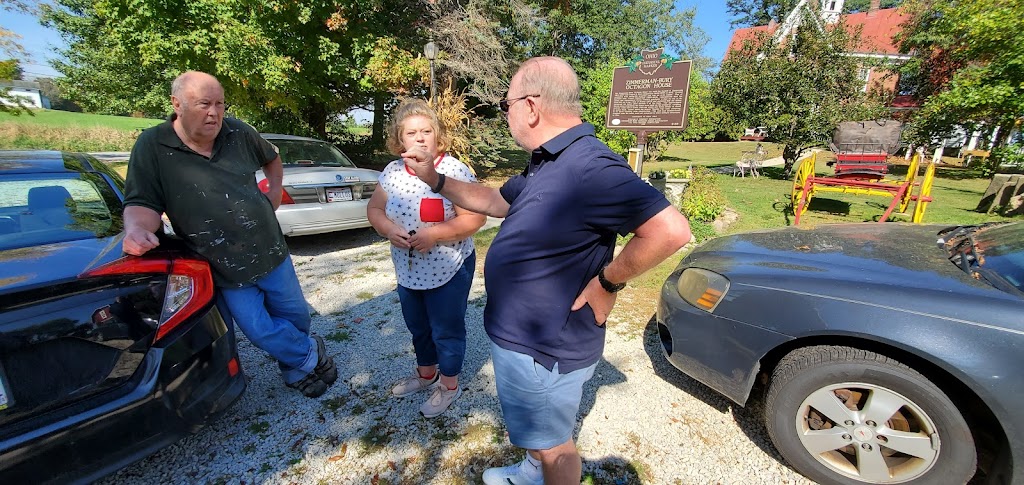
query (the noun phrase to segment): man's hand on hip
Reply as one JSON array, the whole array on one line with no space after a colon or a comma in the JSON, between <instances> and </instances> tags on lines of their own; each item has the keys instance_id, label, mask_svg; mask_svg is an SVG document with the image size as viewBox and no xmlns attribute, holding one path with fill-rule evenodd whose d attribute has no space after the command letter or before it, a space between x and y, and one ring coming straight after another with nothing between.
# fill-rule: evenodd
<instances>
[{"instance_id":1,"label":"man's hand on hip","mask_svg":"<svg viewBox=\"0 0 1024 485\"><path fill-rule=\"evenodd\" d=\"M156 248L160 244L157 236L153 233L141 228L128 229L123 242L123 251L128 254L137 256L141 256L150 250Z\"/></svg>"},{"instance_id":2,"label":"man's hand on hip","mask_svg":"<svg viewBox=\"0 0 1024 485\"><path fill-rule=\"evenodd\" d=\"M577 311L582 308L585 304L589 304L595 316L595 324L602 327L607 321L609 315L614 306L618 294L607 292L601 285L597 277L593 277L575 301L571 309L573 311Z\"/></svg>"}]
</instances>

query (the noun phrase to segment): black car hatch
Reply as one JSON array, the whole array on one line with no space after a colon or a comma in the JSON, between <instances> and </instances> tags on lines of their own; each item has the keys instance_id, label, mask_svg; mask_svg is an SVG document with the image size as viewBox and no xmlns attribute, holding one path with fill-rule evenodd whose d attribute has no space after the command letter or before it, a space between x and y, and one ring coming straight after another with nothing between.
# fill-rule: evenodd
<instances>
[{"instance_id":1,"label":"black car hatch","mask_svg":"<svg viewBox=\"0 0 1024 485\"><path fill-rule=\"evenodd\" d=\"M61 275L49 273L47 285L7 285L0 294L0 383L4 397L0 402L0 438L46 422L53 422L80 409L91 408L129 393L135 386L130 383L142 378L141 371L150 349L199 307L207 307L213 299L212 280L207 262L180 257L177 253L159 251L145 257L125 257L85 270L65 266ZM54 265L58 263L44 258L35 264Z\"/></svg>"}]
</instances>

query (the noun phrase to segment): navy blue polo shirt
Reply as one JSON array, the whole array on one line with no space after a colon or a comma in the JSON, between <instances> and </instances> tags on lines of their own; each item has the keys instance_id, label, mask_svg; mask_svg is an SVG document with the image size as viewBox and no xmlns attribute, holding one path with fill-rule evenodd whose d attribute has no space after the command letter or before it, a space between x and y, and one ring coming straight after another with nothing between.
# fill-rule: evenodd
<instances>
[{"instance_id":1,"label":"navy blue polo shirt","mask_svg":"<svg viewBox=\"0 0 1024 485\"><path fill-rule=\"evenodd\" d=\"M572 304L590 280L612 260L617 234L627 235L670 204L662 194L641 180L623 159L595 137L593 125L583 123L563 132L533 152L530 163L521 174L508 180L499 191L511 207L486 255L485 278L488 297L485 313L485 329L492 340L502 348L530 355L550 371L557 361L562 374L586 367L596 362L603 354L605 327L596 325L594 313L588 304L576 312L570 311Z\"/></svg>"}]
</instances>

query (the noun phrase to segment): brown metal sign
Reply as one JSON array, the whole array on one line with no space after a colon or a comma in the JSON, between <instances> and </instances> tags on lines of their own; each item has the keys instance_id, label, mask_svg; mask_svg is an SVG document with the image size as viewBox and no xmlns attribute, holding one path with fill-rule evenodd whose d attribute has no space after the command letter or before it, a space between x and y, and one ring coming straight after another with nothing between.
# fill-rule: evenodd
<instances>
[{"instance_id":1,"label":"brown metal sign","mask_svg":"<svg viewBox=\"0 0 1024 485\"><path fill-rule=\"evenodd\" d=\"M689 81L692 61L688 60L682 61L664 53L664 48L650 51L643 51L625 66L616 68L613 74L612 87L607 110L606 127L610 129L620 129L636 131L685 130L687 123Z\"/></svg>"}]
</instances>

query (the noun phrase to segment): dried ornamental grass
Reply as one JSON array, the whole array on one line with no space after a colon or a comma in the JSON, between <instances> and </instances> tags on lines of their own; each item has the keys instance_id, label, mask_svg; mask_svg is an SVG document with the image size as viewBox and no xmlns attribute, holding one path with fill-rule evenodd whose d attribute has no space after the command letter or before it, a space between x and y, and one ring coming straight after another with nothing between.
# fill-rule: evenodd
<instances>
[{"instance_id":1,"label":"dried ornamental grass","mask_svg":"<svg viewBox=\"0 0 1024 485\"><path fill-rule=\"evenodd\" d=\"M469 128L471 117L471 110L466 108L466 95L462 93L456 93L452 85L452 81L448 80L447 86L438 92L435 99L428 102L437 114L439 122L449 137L450 143L448 151L465 164L475 173L473 165L473 160L478 151L471 143L469 132Z\"/></svg>"},{"instance_id":2,"label":"dried ornamental grass","mask_svg":"<svg viewBox=\"0 0 1024 485\"><path fill-rule=\"evenodd\" d=\"M95 126L70 126L58 127L0 122L0 148L13 149L38 149L89 152L114 151L130 151L140 132L119 130L107 127Z\"/></svg>"}]
</instances>

